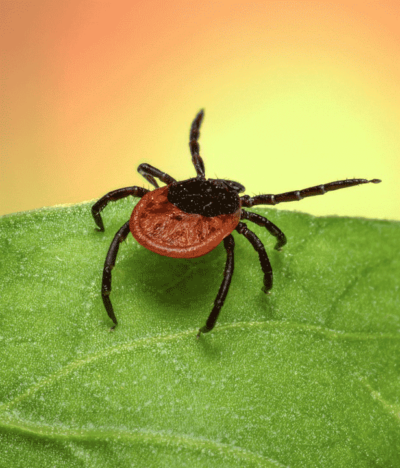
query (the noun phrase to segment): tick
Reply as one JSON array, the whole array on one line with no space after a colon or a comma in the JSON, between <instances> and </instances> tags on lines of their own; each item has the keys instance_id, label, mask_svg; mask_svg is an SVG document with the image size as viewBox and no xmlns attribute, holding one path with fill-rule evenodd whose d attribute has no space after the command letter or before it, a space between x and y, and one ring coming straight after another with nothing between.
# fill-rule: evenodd
<instances>
[{"instance_id":1,"label":"tick","mask_svg":"<svg viewBox=\"0 0 400 468\"><path fill-rule=\"evenodd\" d=\"M224 179L206 179L204 162L199 152L199 132L204 114L202 109L197 115L191 125L189 147L197 176L183 181L177 181L169 175L146 163L140 164L137 170L155 189L150 191L142 187L135 186L118 189L107 193L92 206L92 214L99 231L105 231L100 213L110 201L115 201L130 195L141 199L134 208L130 218L117 232L109 248L104 265L101 290L103 303L110 319L115 323L112 329L118 324L110 298L112 273L120 245L130 232L140 245L163 256L178 258L195 258L205 255L214 249L223 241L227 256L223 278L212 310L204 326L200 328L197 337L213 329L225 300L229 289L234 268L234 238L231 234L234 230L245 237L257 252L263 274L263 293L269 293L273 284L273 275L271 265L264 246L259 238L241 221L249 221L266 228L268 232L276 238L275 250L280 251L287 242L285 235L279 228L265 217L243 209L257 205L275 205L282 202L298 201L304 198L324 194L328 192L361 184L382 182L381 180L351 179L337 181L300 190L278 194L263 194L252 197L239 194L245 191L245 187L237 182ZM160 188L155 178L167 185Z\"/></svg>"}]
</instances>

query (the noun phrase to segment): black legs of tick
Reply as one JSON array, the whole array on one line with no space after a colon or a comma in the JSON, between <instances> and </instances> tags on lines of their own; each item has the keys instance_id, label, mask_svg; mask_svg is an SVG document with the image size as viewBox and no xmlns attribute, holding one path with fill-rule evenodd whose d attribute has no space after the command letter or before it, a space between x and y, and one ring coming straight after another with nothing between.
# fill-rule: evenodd
<instances>
[{"instance_id":1,"label":"black legs of tick","mask_svg":"<svg viewBox=\"0 0 400 468\"><path fill-rule=\"evenodd\" d=\"M259 195L252 197L245 195L241 197L243 207L249 207L262 204L273 205L283 202L297 201L310 196L322 195L328 192L357 185L368 183L379 183L382 181L378 179L369 180L363 179L348 179L321 185L315 186L298 191L293 191L275 195L269 194Z\"/></svg>"},{"instance_id":2,"label":"black legs of tick","mask_svg":"<svg viewBox=\"0 0 400 468\"><path fill-rule=\"evenodd\" d=\"M272 288L273 282L273 277L272 268L269 259L265 250L264 246L260 240L252 231L247 228L246 224L239 222L238 226L236 227L236 231L243 235L247 238L257 252L259 256L259 260L264 274L264 287L262 288L263 292L267 293Z\"/></svg>"},{"instance_id":3,"label":"black legs of tick","mask_svg":"<svg viewBox=\"0 0 400 468\"><path fill-rule=\"evenodd\" d=\"M141 187L133 186L115 190L108 193L98 200L92 207L92 214L99 231L104 231L104 225L100 213L106 206L110 201L116 201L131 195L135 197L143 197L149 190Z\"/></svg>"},{"instance_id":4,"label":"black legs of tick","mask_svg":"<svg viewBox=\"0 0 400 468\"><path fill-rule=\"evenodd\" d=\"M202 109L194 119L191 126L189 141L189 145L192 157L192 161L198 177L205 179L205 168L203 160L199 153L200 149L198 141L200 134L200 127L204 116L204 112ZM158 178L167 185L177 181L167 174L148 164L143 163L137 169L140 174L150 183L157 188L159 187L154 177Z\"/></svg>"},{"instance_id":5,"label":"black legs of tick","mask_svg":"<svg viewBox=\"0 0 400 468\"><path fill-rule=\"evenodd\" d=\"M93 205L92 210L92 214L99 231L104 231L104 225L100 213L110 201L116 201L131 195L135 197L143 197L149 190L142 187L135 186L131 187L128 187L115 190L106 194ZM177 181L167 174L148 164L142 163L137 169L140 174L149 182L157 188L159 187L154 177L158 178L167 185Z\"/></svg>"},{"instance_id":6,"label":"black legs of tick","mask_svg":"<svg viewBox=\"0 0 400 468\"><path fill-rule=\"evenodd\" d=\"M234 267L234 238L230 233L224 240L224 245L227 252L227 259L224 273L224 277L212 310L207 320L206 325L199 330L197 337L198 339L202 333L210 332L214 327L227 295L231 281ZM264 283L263 292L267 293L272 288L273 280L272 268L264 247L261 241L252 231L247 228L246 224L240 222L235 230L246 237L258 253L261 266L264 273ZM259 224L265 226L274 235L279 238L277 245L284 245L283 240L287 241L282 232L274 225L264 218L260 216L261 220ZM283 238L276 234L278 230ZM245 218L255 222L255 218L251 219Z\"/></svg>"},{"instance_id":7,"label":"black legs of tick","mask_svg":"<svg viewBox=\"0 0 400 468\"><path fill-rule=\"evenodd\" d=\"M197 176L203 179L205 178L205 169L203 160L199 153L200 149L198 141L200 134L200 128L204 114L202 109L197 115L192 123L190 134L190 138L189 145L192 157L192 161L196 170Z\"/></svg>"},{"instance_id":8,"label":"black legs of tick","mask_svg":"<svg viewBox=\"0 0 400 468\"><path fill-rule=\"evenodd\" d=\"M167 185L177 181L167 174L152 166L146 163L138 165L137 171L149 182L157 188L159 187L158 184L154 178L155 177L159 178L163 182Z\"/></svg>"},{"instance_id":9,"label":"black legs of tick","mask_svg":"<svg viewBox=\"0 0 400 468\"><path fill-rule=\"evenodd\" d=\"M111 289L111 271L114 266L120 243L125 240L129 232L129 220L116 234L112 242L107 255L104 266L102 284L102 297L104 305L109 316L114 323L114 329L117 324L117 322L109 296ZM92 214L99 231L104 231L104 225L100 213L110 201L116 201L131 195L137 197L141 197L150 191L142 187L132 186L134 187L129 187L118 189L108 193L96 202L92 207Z\"/></svg>"},{"instance_id":10,"label":"black legs of tick","mask_svg":"<svg viewBox=\"0 0 400 468\"><path fill-rule=\"evenodd\" d=\"M283 246L287 243L286 235L274 224L266 218L255 213L242 210L241 215L241 219L249 220L257 224L257 225L265 227L270 233L277 238L277 242L275 246L275 250L281 251Z\"/></svg>"},{"instance_id":11,"label":"black legs of tick","mask_svg":"<svg viewBox=\"0 0 400 468\"><path fill-rule=\"evenodd\" d=\"M117 324L117 320L115 315L113 309L109 296L111 292L111 272L115 264L116 259L118 252L120 243L125 240L129 232L129 221L120 228L120 229L115 236L111 244L108 252L106 258L104 266L102 282L102 296L103 302L109 316L115 325L111 328L114 329Z\"/></svg>"},{"instance_id":12,"label":"black legs of tick","mask_svg":"<svg viewBox=\"0 0 400 468\"><path fill-rule=\"evenodd\" d=\"M206 322L206 325L199 329L197 336L198 339L201 333L205 333L211 331L214 327L221 309L225 301L229 288L231 281L234 268L234 245L235 245L233 236L230 233L224 240L224 245L227 252L227 258L224 273L224 277L222 283L220 287L215 301L214 306Z\"/></svg>"}]
</instances>

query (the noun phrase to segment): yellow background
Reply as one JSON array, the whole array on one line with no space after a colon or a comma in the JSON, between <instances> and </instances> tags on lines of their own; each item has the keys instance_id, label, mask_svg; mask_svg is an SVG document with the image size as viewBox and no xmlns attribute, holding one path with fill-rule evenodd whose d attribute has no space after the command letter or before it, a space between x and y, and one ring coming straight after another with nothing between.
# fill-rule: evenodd
<instances>
[{"instance_id":1,"label":"yellow background","mask_svg":"<svg viewBox=\"0 0 400 468\"><path fill-rule=\"evenodd\" d=\"M189 126L199 108L206 108L200 143L207 176L237 180L246 186L248 194L279 193L346 178L382 178L383 184L362 186L279 206L320 215L333 214L393 219L400 219L400 1L202 1L127 0L101 1L76 0L58 1L9 1L1 1L1 71L2 75L1 122L0 214L65 203L73 203L98 198L110 190L131 185L150 186L135 170L140 163L147 162L179 180L195 176L188 148Z\"/></svg>"}]
</instances>

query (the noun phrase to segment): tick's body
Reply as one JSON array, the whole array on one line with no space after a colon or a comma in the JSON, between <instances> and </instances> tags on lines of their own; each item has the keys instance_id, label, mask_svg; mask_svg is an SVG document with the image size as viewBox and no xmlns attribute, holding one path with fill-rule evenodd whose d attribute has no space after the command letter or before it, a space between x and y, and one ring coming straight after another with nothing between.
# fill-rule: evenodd
<instances>
[{"instance_id":1,"label":"tick's body","mask_svg":"<svg viewBox=\"0 0 400 468\"><path fill-rule=\"evenodd\" d=\"M243 207L249 207L260 204L274 205L281 202L296 201L309 196L320 195L330 191L370 182L379 184L380 180L350 179L277 195L239 196L245 189L240 183L222 179L206 179L203 161L199 153L199 131L204 111L200 111L192 123L189 147L198 177L178 182L167 174L147 164L141 164L137 169L156 189L152 191L139 187L128 187L110 192L100 199L92 208L93 217L100 231L105 231L100 213L109 201L115 201L130 195L142 198L134 208L130 220L124 224L115 236L109 249L104 266L102 286L102 298L109 317L118 325L109 296L111 291L111 271L114 266L120 242L124 240L130 231L135 239L144 247L163 256L178 258L194 258L207 254L223 241L227 254L224 277L212 310L205 326L201 328L197 336L213 329L227 294L231 280L234 266L234 239L231 233L235 230L246 237L257 252L264 275L264 285L263 290L266 294L272 287L272 269L264 247L260 240L241 220L247 220L264 227L277 239L276 250L280 250L286 243L286 238L282 231L265 217L243 210ZM167 185L159 188L154 176L158 178Z\"/></svg>"},{"instance_id":2,"label":"tick's body","mask_svg":"<svg viewBox=\"0 0 400 468\"><path fill-rule=\"evenodd\" d=\"M204 211L193 206L193 212L184 211L170 201L175 188L180 189L181 183L173 183L172 185L163 187L147 193L139 202L134 209L129 224L131 233L138 242L148 249L161 255L177 258L195 258L206 254L215 248L228 235L235 229L240 220L240 200L237 194L235 198L236 205L233 213L223 213L213 216L205 216L195 211ZM198 183L195 178L187 182ZM204 183L211 186L210 181L204 181ZM195 196L187 201L195 200Z\"/></svg>"}]
</instances>

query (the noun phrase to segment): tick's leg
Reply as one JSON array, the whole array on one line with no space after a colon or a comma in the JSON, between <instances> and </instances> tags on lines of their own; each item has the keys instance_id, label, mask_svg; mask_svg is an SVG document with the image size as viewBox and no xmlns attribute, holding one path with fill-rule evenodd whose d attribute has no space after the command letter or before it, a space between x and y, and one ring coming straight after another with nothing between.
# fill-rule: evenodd
<instances>
[{"instance_id":1,"label":"tick's leg","mask_svg":"<svg viewBox=\"0 0 400 468\"><path fill-rule=\"evenodd\" d=\"M149 182L157 188L159 188L157 181L153 178L155 177L159 178L163 182L168 185L177 181L167 174L152 166L146 163L138 165L137 171Z\"/></svg>"},{"instance_id":2,"label":"tick's leg","mask_svg":"<svg viewBox=\"0 0 400 468\"><path fill-rule=\"evenodd\" d=\"M205 177L205 169L203 160L200 155L199 152L200 149L198 141L200 134L200 128L204 114L204 110L200 110L200 111L197 115L192 123L190 133L190 138L189 145L192 157L192 161L194 165L197 175L197 177L204 179Z\"/></svg>"},{"instance_id":3,"label":"tick's leg","mask_svg":"<svg viewBox=\"0 0 400 468\"><path fill-rule=\"evenodd\" d=\"M115 190L108 193L98 200L92 207L92 214L99 231L104 231L104 225L100 213L106 206L110 201L116 201L131 195L135 197L143 197L150 190L140 187L134 186L132 187L128 187Z\"/></svg>"},{"instance_id":4,"label":"tick's leg","mask_svg":"<svg viewBox=\"0 0 400 468\"><path fill-rule=\"evenodd\" d=\"M115 324L112 328L113 330L117 324L117 320L115 315L113 309L109 296L111 292L111 281L112 277L111 272L115 265L116 258L118 253L120 243L125 240L129 232L129 221L122 226L115 236L111 244L108 252L106 258L103 271L102 286L102 299L108 315Z\"/></svg>"},{"instance_id":5,"label":"tick's leg","mask_svg":"<svg viewBox=\"0 0 400 468\"><path fill-rule=\"evenodd\" d=\"M215 301L214 306L206 322L206 325L199 329L197 336L198 339L201 333L206 333L210 331L214 328L216 322L227 295L231 281L234 268L234 245L235 245L233 236L230 233L224 240L224 245L227 252L227 258L224 273L223 272L224 277L222 283L220 287Z\"/></svg>"},{"instance_id":6,"label":"tick's leg","mask_svg":"<svg viewBox=\"0 0 400 468\"><path fill-rule=\"evenodd\" d=\"M326 184L311 187L298 191L293 191L275 195L269 194L258 195L254 197L247 195L240 197L242 202L242 207L249 207L262 204L273 205L283 202L298 201L311 196L322 195L328 192L357 185L368 183L379 183L382 181L378 179L369 180L363 179L347 179L345 180L337 181Z\"/></svg>"},{"instance_id":7,"label":"tick's leg","mask_svg":"<svg viewBox=\"0 0 400 468\"><path fill-rule=\"evenodd\" d=\"M241 219L248 220L257 224L257 225L265 227L270 233L277 238L277 242L274 248L279 251L281 251L283 246L287 243L286 235L274 224L266 218L255 213L242 210L241 213Z\"/></svg>"},{"instance_id":8,"label":"tick's leg","mask_svg":"<svg viewBox=\"0 0 400 468\"><path fill-rule=\"evenodd\" d=\"M246 224L239 222L238 226L236 227L236 231L245 236L249 241L257 252L259 256L259 260L264 274L264 287L262 288L263 292L267 294L272 287L273 283L273 277L272 268L266 252L264 247L262 243L258 237L252 231L247 228Z\"/></svg>"}]
</instances>

